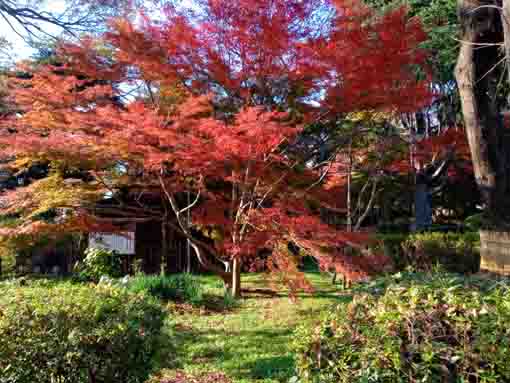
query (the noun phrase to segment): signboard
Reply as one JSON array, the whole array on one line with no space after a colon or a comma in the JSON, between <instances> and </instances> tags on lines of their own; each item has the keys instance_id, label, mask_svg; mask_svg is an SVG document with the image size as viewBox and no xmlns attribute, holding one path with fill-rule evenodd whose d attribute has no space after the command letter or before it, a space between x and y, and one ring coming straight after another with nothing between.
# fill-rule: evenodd
<instances>
[{"instance_id":1,"label":"signboard","mask_svg":"<svg viewBox=\"0 0 510 383\"><path fill-rule=\"evenodd\" d=\"M100 248L108 250L114 251L120 254L131 255L135 254L135 232L125 232L121 234L103 233L91 233L89 237L89 247L94 248Z\"/></svg>"}]
</instances>

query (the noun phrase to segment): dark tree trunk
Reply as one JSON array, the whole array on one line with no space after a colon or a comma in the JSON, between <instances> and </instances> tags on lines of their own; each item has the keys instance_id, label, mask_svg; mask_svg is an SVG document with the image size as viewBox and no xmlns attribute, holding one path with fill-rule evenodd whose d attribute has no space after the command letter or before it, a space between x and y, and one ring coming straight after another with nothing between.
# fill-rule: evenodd
<instances>
[{"instance_id":1,"label":"dark tree trunk","mask_svg":"<svg viewBox=\"0 0 510 383\"><path fill-rule=\"evenodd\" d=\"M165 276L168 272L168 266L167 262L168 252L168 237L167 235L168 231L167 216L165 215L162 220L161 223L161 241L162 241L160 261L160 273Z\"/></svg>"},{"instance_id":2,"label":"dark tree trunk","mask_svg":"<svg viewBox=\"0 0 510 383\"><path fill-rule=\"evenodd\" d=\"M508 69L510 65L510 1L506 0L503 0L502 9L502 20L504 35L504 45L506 60L505 64ZM507 71L508 80L510 84L510 71Z\"/></svg>"},{"instance_id":3,"label":"dark tree trunk","mask_svg":"<svg viewBox=\"0 0 510 383\"><path fill-rule=\"evenodd\" d=\"M499 46L503 41L503 27L499 7L501 3L497 1L458 0L458 10L461 29L461 47L455 72L460 94L465 126L470 147L476 180L485 204L486 216L491 227L502 228L508 227L510 220L509 176L510 152L509 130L504 128L499 117L499 111L497 95L497 86L503 66L502 56Z\"/></svg>"},{"instance_id":4,"label":"dark tree trunk","mask_svg":"<svg viewBox=\"0 0 510 383\"><path fill-rule=\"evenodd\" d=\"M241 296L241 260L237 257L233 259L232 266L232 280L231 293L233 297L238 298Z\"/></svg>"}]
</instances>

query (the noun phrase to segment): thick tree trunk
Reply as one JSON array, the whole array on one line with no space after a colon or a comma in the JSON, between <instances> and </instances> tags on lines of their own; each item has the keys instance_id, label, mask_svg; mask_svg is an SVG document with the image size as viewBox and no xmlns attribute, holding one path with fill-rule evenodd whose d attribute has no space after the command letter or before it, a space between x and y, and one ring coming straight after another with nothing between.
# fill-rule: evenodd
<instances>
[{"instance_id":1,"label":"thick tree trunk","mask_svg":"<svg viewBox=\"0 0 510 383\"><path fill-rule=\"evenodd\" d=\"M480 103L486 103L488 100L480 100L480 98L487 98L481 95L478 98L475 92L475 84L477 81L476 70L476 66L474 54L477 42L477 33L474 26L470 22L466 22L465 30L462 36L462 42L455 73L459 89L464 120L467 135L471 152L475 176L478 184L482 191L486 191L495 187L495 175L490 164L488 154L488 144L483 134L484 126L484 122L480 113Z\"/></svg>"},{"instance_id":2,"label":"thick tree trunk","mask_svg":"<svg viewBox=\"0 0 510 383\"><path fill-rule=\"evenodd\" d=\"M460 94L465 126L470 147L476 180L485 203L486 212L492 227L507 226L510 216L509 183L509 142L507 133L500 121L496 88L501 75L502 63L499 45L503 40L503 28L499 10L495 6L498 2L490 1L458 0L459 19L461 26L461 47L455 72Z\"/></svg>"},{"instance_id":3,"label":"thick tree trunk","mask_svg":"<svg viewBox=\"0 0 510 383\"><path fill-rule=\"evenodd\" d=\"M233 259L232 266L232 280L231 293L233 297L238 298L241 296L241 260L237 257Z\"/></svg>"},{"instance_id":4,"label":"thick tree trunk","mask_svg":"<svg viewBox=\"0 0 510 383\"><path fill-rule=\"evenodd\" d=\"M502 19L503 28L504 34L504 44L506 60L505 64L507 69L508 82L510 83L510 68L510 0L503 0Z\"/></svg>"},{"instance_id":5,"label":"thick tree trunk","mask_svg":"<svg viewBox=\"0 0 510 383\"><path fill-rule=\"evenodd\" d=\"M455 72L460 93L465 125L472 157L476 180L484 201L487 220L489 230L481 232L481 268L499 273L506 273L510 268L510 258L506 247L510 223L510 146L509 129L505 128L500 119L498 104L497 86L502 74L503 64L510 55L510 37L508 21L509 7L508 0L503 0L503 12L499 6L502 2L490 1L458 0L458 8L461 27L461 48ZM504 41L506 55L502 57L499 45Z\"/></svg>"}]
</instances>

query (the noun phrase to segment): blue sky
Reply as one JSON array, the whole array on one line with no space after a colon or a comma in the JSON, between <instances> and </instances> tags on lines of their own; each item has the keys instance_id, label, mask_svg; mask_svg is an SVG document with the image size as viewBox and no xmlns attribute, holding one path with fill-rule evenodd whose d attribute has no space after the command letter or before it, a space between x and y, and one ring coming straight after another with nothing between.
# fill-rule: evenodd
<instances>
[{"instance_id":1,"label":"blue sky","mask_svg":"<svg viewBox=\"0 0 510 383\"><path fill-rule=\"evenodd\" d=\"M16 60L28 58L35 51L27 45L25 41L8 26L6 22L2 20L0 23L0 37L5 37L13 46L12 52L9 52ZM66 0L46 0L44 10L57 13L65 11L66 7ZM55 34L58 32L58 28L44 23L45 31L51 34ZM177 0L177 2L180 6L187 7L192 6L193 0ZM14 20L10 19L13 25L17 30L22 31L22 28Z\"/></svg>"},{"instance_id":2,"label":"blue sky","mask_svg":"<svg viewBox=\"0 0 510 383\"><path fill-rule=\"evenodd\" d=\"M12 56L17 59L23 59L29 57L33 53L33 49L30 48L23 39L10 28L5 21L1 21L0 36L4 37L13 45ZM50 0L46 2L46 6L44 10L57 13L65 11L65 0ZM50 25L45 25L46 31L49 33L54 33L59 29ZM21 32L22 28L14 20L10 19L10 21L14 28Z\"/></svg>"}]
</instances>

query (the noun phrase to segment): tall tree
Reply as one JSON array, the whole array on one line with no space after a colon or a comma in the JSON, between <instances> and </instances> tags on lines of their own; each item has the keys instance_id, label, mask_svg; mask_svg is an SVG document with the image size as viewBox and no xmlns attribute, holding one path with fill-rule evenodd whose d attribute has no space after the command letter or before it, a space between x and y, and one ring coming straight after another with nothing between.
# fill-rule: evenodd
<instances>
[{"instance_id":1,"label":"tall tree","mask_svg":"<svg viewBox=\"0 0 510 383\"><path fill-rule=\"evenodd\" d=\"M299 275L293 257L281 245L290 241L304 248L323 262L354 278L366 276L384 258L354 257L336 251L344 243L356 244L363 235L338 232L321 222L314 212L317 202L334 206L337 196L323 188L324 176L309 168L291 149L304 123L328 116L333 119L356 110L412 111L431 101L429 82L416 80L413 68L424 63L425 53L417 47L425 36L418 21L408 19L401 8L380 17L362 4L352 1L333 2L270 0L204 1L206 18L190 19L169 8L163 21L155 22L147 19L139 26L124 19L117 19L99 45L94 39L83 39L80 45L67 44L60 48L65 67L37 68L31 78L16 90L16 101L25 113L14 121L18 133L2 138L6 151L82 166L86 163L98 186L115 190L118 186L110 175L114 163L142 169L137 185L148 190L159 190L163 207L155 211L139 205L139 210L178 230L190 240L202 265L222 276L236 295L240 293L239 270L247 255L263 247L273 249L268 264L284 279ZM120 104L118 96L130 85L134 91L139 84L145 88L144 92L135 91ZM218 260L233 263L229 272L218 267ZM315 13L317 4L333 12L324 19L324 12ZM183 217L189 211L193 212L191 222ZM39 204L34 202L27 211L32 213ZM32 227L34 215L25 215ZM187 203L184 192L191 195L191 203ZM385 67L377 76L373 70ZM310 107L311 99L319 106Z\"/></svg>"},{"instance_id":2,"label":"tall tree","mask_svg":"<svg viewBox=\"0 0 510 383\"><path fill-rule=\"evenodd\" d=\"M503 75L502 70L505 57L501 52L500 47L503 43L503 26L501 14L501 1L470 1L458 0L458 9L461 28L461 48L455 73L460 91L464 120L473 162L475 176L484 201L488 225L498 228L507 228L510 221L510 202L508 195L510 188L510 144L508 135L499 114L503 100L498 97L498 86Z\"/></svg>"}]
</instances>

